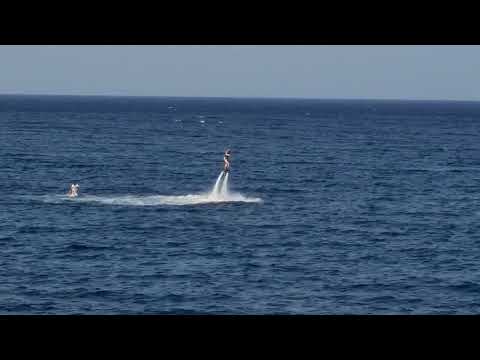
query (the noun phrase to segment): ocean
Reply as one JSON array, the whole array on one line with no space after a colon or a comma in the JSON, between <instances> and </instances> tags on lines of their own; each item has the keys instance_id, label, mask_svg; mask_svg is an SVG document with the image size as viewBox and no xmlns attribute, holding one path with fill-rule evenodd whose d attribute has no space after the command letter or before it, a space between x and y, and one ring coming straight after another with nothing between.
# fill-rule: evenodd
<instances>
[{"instance_id":1,"label":"ocean","mask_svg":"<svg viewBox=\"0 0 480 360\"><path fill-rule=\"evenodd\" d=\"M473 102L215 98L33 96L1 95L0 108L0 314L477 314L480 310L480 237L480 103ZM212 196L212 190L222 171L224 150L232 149L228 188L222 196ZM80 184L78 199L65 196L71 183Z\"/></svg>"}]
</instances>

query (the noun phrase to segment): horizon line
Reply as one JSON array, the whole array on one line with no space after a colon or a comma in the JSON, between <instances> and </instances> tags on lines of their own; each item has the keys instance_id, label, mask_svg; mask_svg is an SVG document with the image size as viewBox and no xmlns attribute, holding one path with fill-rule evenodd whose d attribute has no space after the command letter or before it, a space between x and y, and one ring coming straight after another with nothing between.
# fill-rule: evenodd
<instances>
[{"instance_id":1,"label":"horizon line","mask_svg":"<svg viewBox=\"0 0 480 360\"><path fill-rule=\"evenodd\" d=\"M343 98L337 97L331 98L309 97L283 96L203 96L181 95L126 95L104 94L69 94L49 93L45 94L31 93L0 93L0 96L23 96L28 97L35 96L39 97L43 96L48 97L92 97L115 98L166 98L189 99L210 99L255 100L306 100L329 101L390 101L419 102L448 102L475 103L480 102L480 100L438 99L419 99L397 98Z\"/></svg>"}]
</instances>

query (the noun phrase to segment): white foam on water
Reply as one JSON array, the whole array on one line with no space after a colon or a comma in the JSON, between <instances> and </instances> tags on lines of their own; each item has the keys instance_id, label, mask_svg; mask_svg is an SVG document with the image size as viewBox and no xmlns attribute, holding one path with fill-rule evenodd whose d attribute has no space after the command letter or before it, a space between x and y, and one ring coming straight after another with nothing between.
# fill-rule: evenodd
<instances>
[{"instance_id":1,"label":"white foam on water","mask_svg":"<svg viewBox=\"0 0 480 360\"><path fill-rule=\"evenodd\" d=\"M182 195L178 196L158 195L143 196L137 195L100 196L94 195L82 194L75 198L71 198L66 195L47 195L35 197L34 198L47 203L57 204L66 202L85 203L94 203L108 205L139 206L179 205L195 205L213 203L226 203L231 202L254 203L260 203L264 201L260 198L250 197L246 197L239 193L231 193L228 189L228 184L229 174L222 171L218 177L212 191L208 193Z\"/></svg>"},{"instance_id":2,"label":"white foam on water","mask_svg":"<svg viewBox=\"0 0 480 360\"><path fill-rule=\"evenodd\" d=\"M66 202L85 203L97 203L107 205L142 206L177 205L195 205L213 203L231 202L258 203L262 202L262 199L258 198L246 197L237 193L228 193L227 195L206 193L207 194L193 194L177 196L156 195L148 196L129 195L113 196L82 195L76 198L70 198L65 196L53 195L39 196L39 200L48 203L57 204Z\"/></svg>"},{"instance_id":3,"label":"white foam on water","mask_svg":"<svg viewBox=\"0 0 480 360\"><path fill-rule=\"evenodd\" d=\"M77 199L81 201L93 201L110 205L122 205L145 206L168 205L192 205L225 202L260 202L262 199L254 198L249 198L245 197L240 194L233 194L227 197L217 196L212 197L211 194L188 194L190 195L178 196L164 196L160 195L154 196L146 196L142 197L138 196L103 197L93 196L87 196Z\"/></svg>"}]
</instances>

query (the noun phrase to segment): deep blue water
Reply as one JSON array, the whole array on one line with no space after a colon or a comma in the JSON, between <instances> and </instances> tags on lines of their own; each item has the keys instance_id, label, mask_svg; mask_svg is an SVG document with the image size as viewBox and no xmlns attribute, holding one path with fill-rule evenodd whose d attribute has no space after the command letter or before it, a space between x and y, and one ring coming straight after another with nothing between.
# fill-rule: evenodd
<instances>
[{"instance_id":1,"label":"deep blue water","mask_svg":"<svg viewBox=\"0 0 480 360\"><path fill-rule=\"evenodd\" d=\"M442 102L240 99L0 96L0 314L470 314L480 312L480 103ZM229 146L232 150L231 191L262 202L170 203L164 199L186 199L210 191L221 169L223 152ZM80 198L72 200L64 196L70 183L80 183Z\"/></svg>"}]
</instances>

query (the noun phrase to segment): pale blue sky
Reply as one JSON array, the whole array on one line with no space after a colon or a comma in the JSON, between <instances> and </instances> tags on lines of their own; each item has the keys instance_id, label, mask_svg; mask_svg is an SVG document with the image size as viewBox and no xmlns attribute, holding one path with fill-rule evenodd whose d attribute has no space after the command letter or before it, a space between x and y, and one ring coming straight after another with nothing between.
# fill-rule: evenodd
<instances>
[{"instance_id":1,"label":"pale blue sky","mask_svg":"<svg viewBox=\"0 0 480 360\"><path fill-rule=\"evenodd\" d=\"M357 98L362 99L475 100L480 100L480 46L267 46L61 46L0 46L0 94L122 95L140 96L296 97L339 99Z\"/></svg>"}]
</instances>

